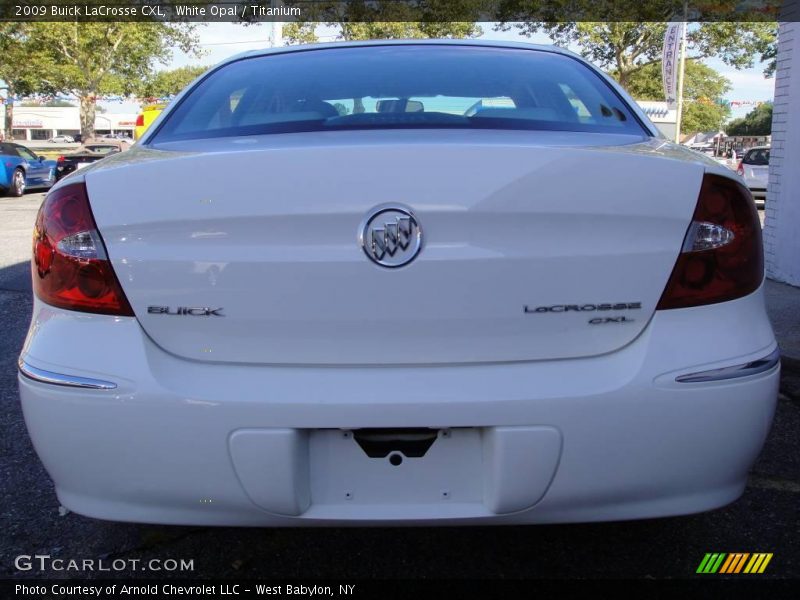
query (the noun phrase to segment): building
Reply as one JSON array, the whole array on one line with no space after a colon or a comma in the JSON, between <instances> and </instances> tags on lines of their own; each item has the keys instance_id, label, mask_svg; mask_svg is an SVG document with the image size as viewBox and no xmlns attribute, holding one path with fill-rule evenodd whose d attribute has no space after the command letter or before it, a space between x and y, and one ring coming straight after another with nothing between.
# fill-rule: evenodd
<instances>
[{"instance_id":1,"label":"building","mask_svg":"<svg viewBox=\"0 0 800 600\"><path fill-rule=\"evenodd\" d=\"M715 146L722 142L726 137L725 131L710 131L708 132L695 132L681 135L680 143L689 146L704 145L711 146Z\"/></svg>"},{"instance_id":2,"label":"building","mask_svg":"<svg viewBox=\"0 0 800 600\"><path fill-rule=\"evenodd\" d=\"M659 101L636 100L637 104L664 136L668 139L674 141L676 138L677 110L668 106L667 102Z\"/></svg>"},{"instance_id":3,"label":"building","mask_svg":"<svg viewBox=\"0 0 800 600\"><path fill-rule=\"evenodd\" d=\"M79 107L54 107L22 106L15 104L13 110L13 118L11 135L6 138L22 141L46 140L57 135L75 135L80 133ZM132 138L137 115L132 113L103 113L97 112L95 119L95 131L97 135L121 133L129 134Z\"/></svg>"},{"instance_id":4,"label":"building","mask_svg":"<svg viewBox=\"0 0 800 600\"><path fill-rule=\"evenodd\" d=\"M800 194L800 106L800 21L800 6L796 3L786 3L781 18L786 20L780 23L772 128L771 150L764 233L765 252L767 272L769 278L800 286Z\"/></svg>"}]
</instances>

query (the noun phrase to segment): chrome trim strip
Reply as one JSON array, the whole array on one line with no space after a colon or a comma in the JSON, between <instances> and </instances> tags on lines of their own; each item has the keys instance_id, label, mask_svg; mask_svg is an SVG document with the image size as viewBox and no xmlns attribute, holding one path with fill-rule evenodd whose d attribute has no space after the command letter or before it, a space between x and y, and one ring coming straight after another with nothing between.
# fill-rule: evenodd
<instances>
[{"instance_id":1,"label":"chrome trim strip","mask_svg":"<svg viewBox=\"0 0 800 600\"><path fill-rule=\"evenodd\" d=\"M29 365L21 357L18 361L18 368L20 373L24 376L35 381L56 385L89 389L99 389L108 390L117 388L116 383L100 380L70 375L61 374L37 368Z\"/></svg>"},{"instance_id":2,"label":"chrome trim strip","mask_svg":"<svg viewBox=\"0 0 800 600\"><path fill-rule=\"evenodd\" d=\"M749 376L763 373L772 369L780 362L780 351L778 347L766 357L743 364L688 374L676 377L676 381L682 383L691 383L719 381Z\"/></svg>"}]
</instances>

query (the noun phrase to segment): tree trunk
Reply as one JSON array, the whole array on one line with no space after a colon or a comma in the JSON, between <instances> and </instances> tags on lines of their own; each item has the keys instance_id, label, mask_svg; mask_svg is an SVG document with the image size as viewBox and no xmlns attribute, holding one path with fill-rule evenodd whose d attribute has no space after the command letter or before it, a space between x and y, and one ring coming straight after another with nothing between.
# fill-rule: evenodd
<instances>
[{"instance_id":1,"label":"tree trunk","mask_svg":"<svg viewBox=\"0 0 800 600\"><path fill-rule=\"evenodd\" d=\"M13 127L13 100L11 90L9 90L8 97L5 102L5 113L4 132L5 138L8 142L13 139L12 131Z\"/></svg>"},{"instance_id":2,"label":"tree trunk","mask_svg":"<svg viewBox=\"0 0 800 600\"><path fill-rule=\"evenodd\" d=\"M90 138L94 137L94 130L96 107L96 96L92 95L81 95L79 99L80 101L80 123L82 140L86 140Z\"/></svg>"}]
</instances>

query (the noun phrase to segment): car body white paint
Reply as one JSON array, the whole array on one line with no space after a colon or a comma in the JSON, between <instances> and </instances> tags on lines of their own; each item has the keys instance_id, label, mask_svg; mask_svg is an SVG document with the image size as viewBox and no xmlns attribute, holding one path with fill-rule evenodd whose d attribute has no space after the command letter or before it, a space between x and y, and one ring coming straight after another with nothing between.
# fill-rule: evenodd
<instances>
[{"instance_id":1,"label":"car body white paint","mask_svg":"<svg viewBox=\"0 0 800 600\"><path fill-rule=\"evenodd\" d=\"M721 506L739 497L771 424L780 373L777 364L724 380L679 382L686 375L741 366L775 355L777 349L760 290L737 300L689 309L654 310L682 244L704 172L736 177L714 161L654 137L548 132L482 132L447 130L275 135L148 147L148 137L128 152L93 164L58 185L84 181L112 263L137 317L93 315L55 308L35 299L31 328L20 358L24 369L108 383L107 389L71 388L20 375L20 396L29 433L65 507L104 519L181 524L290 526L344 524L511 524L626 519L691 513ZM397 201L412 207L425 232L425 245L416 261L396 271L370 263L357 243L359 223L374 205ZM440 434L427 454L396 465L364 455L350 434L360 428L433 428ZM523 306L639 301L630 323L589 326L585 313L528 314ZM146 314L149 305L223 306L226 316L183 319ZM221 182L215 175L220 160L237 165L245 177ZM381 167L400 158L414 176ZM363 167L356 173L341 168L356 158ZM269 192L255 184L269 175ZM315 159L313 175L303 171Z\"/></svg>"}]
</instances>

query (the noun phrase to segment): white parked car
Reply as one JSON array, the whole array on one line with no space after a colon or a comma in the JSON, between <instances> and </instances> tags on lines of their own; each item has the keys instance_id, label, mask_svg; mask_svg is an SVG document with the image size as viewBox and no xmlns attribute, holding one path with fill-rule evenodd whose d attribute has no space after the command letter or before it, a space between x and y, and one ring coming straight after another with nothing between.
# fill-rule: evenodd
<instances>
[{"instance_id":1,"label":"white parked car","mask_svg":"<svg viewBox=\"0 0 800 600\"><path fill-rule=\"evenodd\" d=\"M738 499L770 427L779 381L778 349L764 307L761 233L753 200L736 175L708 158L666 141L619 85L574 54L557 48L505 43L414 41L308 46L247 53L215 68L178 97L131 150L94 163L62 181L48 194L36 222L33 268L35 298L32 325L20 357L19 389L27 427L63 505L78 513L111 520L191 524L284 526L344 523L509 524L644 518L708 510Z\"/></svg>"},{"instance_id":2,"label":"white parked car","mask_svg":"<svg viewBox=\"0 0 800 600\"><path fill-rule=\"evenodd\" d=\"M752 148L746 151L741 160L737 168L737 173L744 178L746 185L750 190L757 204L763 206L765 203L768 183L769 169L770 147L766 146Z\"/></svg>"},{"instance_id":3,"label":"white parked car","mask_svg":"<svg viewBox=\"0 0 800 600\"><path fill-rule=\"evenodd\" d=\"M68 135L58 135L48 139L48 142L53 143L72 143L75 141L73 137Z\"/></svg>"}]
</instances>

